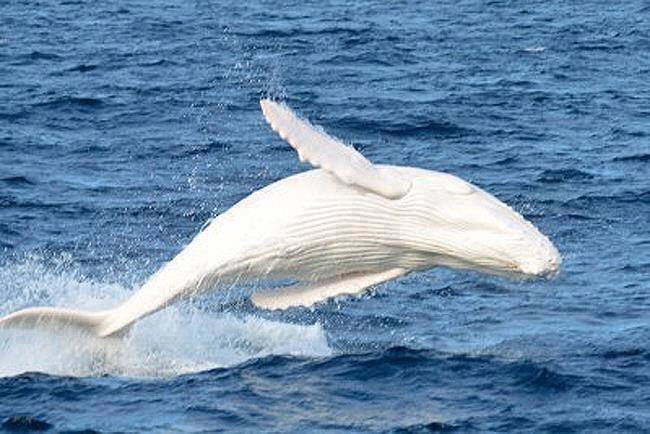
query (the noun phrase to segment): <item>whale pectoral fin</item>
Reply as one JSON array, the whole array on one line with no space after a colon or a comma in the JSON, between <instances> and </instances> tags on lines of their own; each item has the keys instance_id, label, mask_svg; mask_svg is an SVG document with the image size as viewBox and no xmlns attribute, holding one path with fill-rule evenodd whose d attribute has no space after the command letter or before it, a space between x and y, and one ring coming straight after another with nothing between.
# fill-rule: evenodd
<instances>
[{"instance_id":1,"label":"whale pectoral fin","mask_svg":"<svg viewBox=\"0 0 650 434\"><path fill-rule=\"evenodd\" d=\"M406 274L407 271L401 268L395 268L384 272L374 273L355 273L322 281L296 285L275 290L261 291L254 294L251 298L254 305L260 308L274 310L300 306L307 307L330 298L342 295L348 295L360 293L369 287Z\"/></svg>"},{"instance_id":2,"label":"whale pectoral fin","mask_svg":"<svg viewBox=\"0 0 650 434\"><path fill-rule=\"evenodd\" d=\"M300 118L287 106L264 98L260 103L264 115L271 128L275 131L296 150L301 161L307 162L313 166L329 172L345 184L354 185L390 199L398 199L406 195L411 187L411 182L394 174L381 170L353 148L330 136L322 130L315 127L305 120Z\"/></svg>"},{"instance_id":3,"label":"whale pectoral fin","mask_svg":"<svg viewBox=\"0 0 650 434\"><path fill-rule=\"evenodd\" d=\"M38 307L25 309L15 312L0 319L0 329L40 329L54 331L59 331L67 329L81 332L93 336L103 337L107 335L103 333L103 325L110 316L111 311L106 311L90 312L70 309L49 307ZM112 335L115 337L118 333Z\"/></svg>"}]
</instances>

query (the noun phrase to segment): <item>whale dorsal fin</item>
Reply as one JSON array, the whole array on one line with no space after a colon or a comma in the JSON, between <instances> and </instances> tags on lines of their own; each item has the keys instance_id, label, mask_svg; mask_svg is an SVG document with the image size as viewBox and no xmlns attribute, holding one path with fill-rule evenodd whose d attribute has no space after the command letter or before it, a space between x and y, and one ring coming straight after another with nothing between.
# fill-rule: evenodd
<instances>
[{"instance_id":1,"label":"whale dorsal fin","mask_svg":"<svg viewBox=\"0 0 650 434\"><path fill-rule=\"evenodd\" d=\"M312 125L307 121L299 117L286 105L267 99L261 99L260 104L264 115L271 128L275 131L297 151L300 161L309 163L314 167L322 169L332 174L345 184L357 186L389 199L398 199L406 195L411 186L410 181L381 170L357 151Z\"/></svg>"}]
</instances>

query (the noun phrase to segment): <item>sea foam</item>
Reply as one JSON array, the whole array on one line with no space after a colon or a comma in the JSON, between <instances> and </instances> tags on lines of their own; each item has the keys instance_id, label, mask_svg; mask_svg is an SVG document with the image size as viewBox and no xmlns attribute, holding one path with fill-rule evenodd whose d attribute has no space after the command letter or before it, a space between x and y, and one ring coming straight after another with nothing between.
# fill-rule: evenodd
<instances>
[{"instance_id":1,"label":"sea foam","mask_svg":"<svg viewBox=\"0 0 650 434\"><path fill-rule=\"evenodd\" d=\"M163 377L230 366L269 355L290 355L308 357L319 357L332 355L324 329L320 324L298 325L265 319L249 314L212 312L192 306L181 305L170 307L136 324L129 335L121 339L97 339L67 331L63 334L46 330L0 330L0 376L11 376L26 372L42 372L55 375L92 376L108 374L132 377ZM43 261L35 258L0 265L0 316L21 308L38 305L63 306L94 310L112 307L126 299L133 290L120 284L97 281L84 276L69 265L62 265L61 261Z\"/></svg>"}]
</instances>

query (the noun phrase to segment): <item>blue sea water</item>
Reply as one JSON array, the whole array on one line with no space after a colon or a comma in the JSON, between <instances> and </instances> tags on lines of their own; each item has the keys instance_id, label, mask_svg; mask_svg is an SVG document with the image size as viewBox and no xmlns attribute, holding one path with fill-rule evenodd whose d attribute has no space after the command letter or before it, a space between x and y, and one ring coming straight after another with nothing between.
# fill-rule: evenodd
<instances>
[{"instance_id":1,"label":"blue sea water","mask_svg":"<svg viewBox=\"0 0 650 434\"><path fill-rule=\"evenodd\" d=\"M437 2L250 2L160 1L106 2L9 0L0 5L0 315L35 304L98 308L116 305L183 247L204 223L256 189L307 168L264 122L257 101L264 96L280 98L328 131L351 142L374 162L417 166L456 174L486 189L521 212L553 240L563 256L562 273L553 281L521 282L441 269L415 274L379 286L365 296L341 298L312 308L267 313L253 308L243 293L233 290L172 307L139 323L118 351L106 353L86 341L26 332L0 332L0 430L64 432L576 432L650 432L650 8L646 2L445 1Z\"/></svg>"}]
</instances>

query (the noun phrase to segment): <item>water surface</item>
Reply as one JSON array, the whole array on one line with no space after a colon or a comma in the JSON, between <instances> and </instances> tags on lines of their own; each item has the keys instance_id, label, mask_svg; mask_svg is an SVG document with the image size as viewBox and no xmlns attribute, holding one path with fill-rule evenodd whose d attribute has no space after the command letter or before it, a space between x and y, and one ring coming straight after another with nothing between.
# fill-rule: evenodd
<instances>
[{"instance_id":1,"label":"water surface","mask_svg":"<svg viewBox=\"0 0 650 434\"><path fill-rule=\"evenodd\" d=\"M81 340L21 332L0 333L0 423L5 430L49 428L53 432L351 431L356 432L642 432L650 427L650 90L650 10L644 2L479 2L340 2L280 5L259 1L219 4L212 2L7 2L0 13L0 270L0 314L36 304L101 308L116 305L183 247L208 219L270 182L307 169L263 121L257 101L263 96L280 98L330 132L348 140L375 162L416 166L454 173L488 190L526 216L555 242L563 256L563 271L554 281L521 283L469 273L433 270L387 283L360 297L341 298L312 308L266 313L252 308L243 291L233 290L169 309L139 323L125 345L107 350Z\"/></svg>"}]
</instances>

